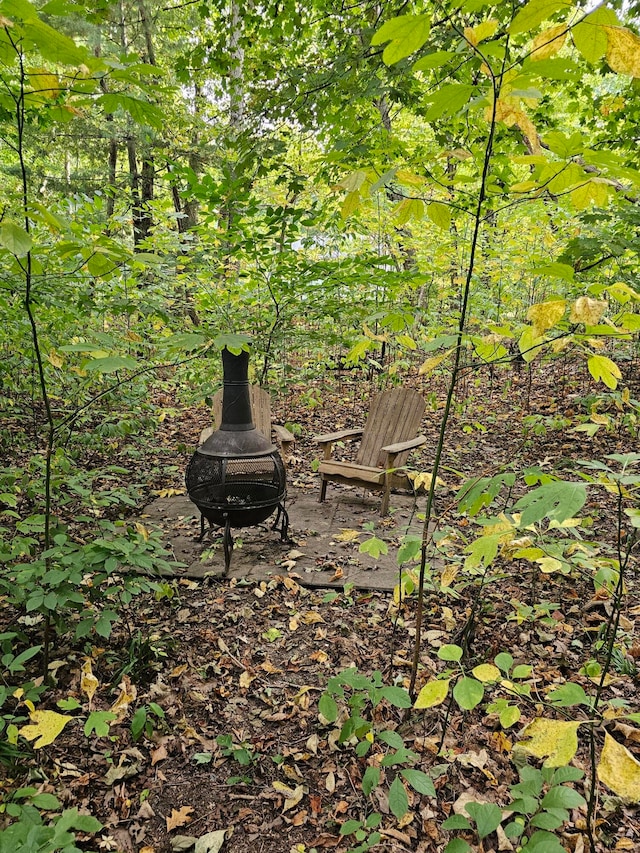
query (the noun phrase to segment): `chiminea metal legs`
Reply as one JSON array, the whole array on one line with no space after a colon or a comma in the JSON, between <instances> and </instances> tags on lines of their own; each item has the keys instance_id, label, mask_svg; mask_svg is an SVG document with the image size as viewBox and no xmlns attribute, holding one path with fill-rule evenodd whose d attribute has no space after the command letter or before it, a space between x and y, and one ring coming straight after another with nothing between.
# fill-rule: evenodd
<instances>
[{"instance_id":1,"label":"chiminea metal legs","mask_svg":"<svg viewBox=\"0 0 640 853\"><path fill-rule=\"evenodd\" d=\"M208 532L205 526L205 516L201 514L200 525L200 534L197 541L202 542L207 534L222 531L222 539L225 561L225 574L228 573L234 544L234 540L231 531L232 524L230 518L226 519L224 525L218 525L211 521ZM270 529L280 533L280 542L288 544L294 543L289 536L289 517L287 512L283 505L278 504L276 518Z\"/></svg>"}]
</instances>

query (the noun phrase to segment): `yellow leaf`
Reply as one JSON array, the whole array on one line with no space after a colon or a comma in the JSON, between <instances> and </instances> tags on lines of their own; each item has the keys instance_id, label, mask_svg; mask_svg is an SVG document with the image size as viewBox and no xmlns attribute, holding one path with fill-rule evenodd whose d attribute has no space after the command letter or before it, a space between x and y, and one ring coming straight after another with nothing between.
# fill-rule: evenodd
<instances>
[{"instance_id":1,"label":"yellow leaf","mask_svg":"<svg viewBox=\"0 0 640 853\"><path fill-rule=\"evenodd\" d=\"M360 192L357 190L347 194L342 203L340 214L342 219L345 220L355 212L359 206L361 201Z\"/></svg>"},{"instance_id":2,"label":"yellow leaf","mask_svg":"<svg viewBox=\"0 0 640 853\"><path fill-rule=\"evenodd\" d=\"M132 684L128 676L124 675L122 680L119 685L120 693L116 700L111 707L112 712L117 714L120 720L124 717L129 706L135 699L137 695L136 687Z\"/></svg>"},{"instance_id":3,"label":"yellow leaf","mask_svg":"<svg viewBox=\"0 0 640 853\"><path fill-rule=\"evenodd\" d=\"M342 529L341 533L338 534L333 538L337 541L342 542L352 542L357 541L360 535L360 531L353 529Z\"/></svg>"},{"instance_id":4,"label":"yellow leaf","mask_svg":"<svg viewBox=\"0 0 640 853\"><path fill-rule=\"evenodd\" d=\"M473 675L480 681L484 683L497 682L501 679L501 672L495 665L486 663L476 666L472 671Z\"/></svg>"},{"instance_id":5,"label":"yellow leaf","mask_svg":"<svg viewBox=\"0 0 640 853\"><path fill-rule=\"evenodd\" d=\"M530 363L538 355L540 354L541 346L545 341L541 336L537 335L533 326L525 327L518 343L519 349L525 362Z\"/></svg>"},{"instance_id":6,"label":"yellow leaf","mask_svg":"<svg viewBox=\"0 0 640 853\"><path fill-rule=\"evenodd\" d=\"M367 179L368 175L365 170L358 170L351 173L339 183L337 185L338 187L346 190L350 193L356 192L360 190Z\"/></svg>"},{"instance_id":7,"label":"yellow leaf","mask_svg":"<svg viewBox=\"0 0 640 853\"><path fill-rule=\"evenodd\" d=\"M496 31L499 25L497 20L491 19L481 23L475 27L468 27L464 29L464 37L474 46L475 46L485 39L491 37Z\"/></svg>"},{"instance_id":8,"label":"yellow leaf","mask_svg":"<svg viewBox=\"0 0 640 853\"><path fill-rule=\"evenodd\" d=\"M33 725L26 725L19 729L19 734L30 741L34 740L34 749L38 749L54 742L66 725L74 717L47 710L31 710L30 715Z\"/></svg>"},{"instance_id":9,"label":"yellow leaf","mask_svg":"<svg viewBox=\"0 0 640 853\"><path fill-rule=\"evenodd\" d=\"M435 707L444 701L448 693L450 679L443 679L441 680L433 680L428 682L422 687L414 704L414 708L419 709Z\"/></svg>"},{"instance_id":10,"label":"yellow leaf","mask_svg":"<svg viewBox=\"0 0 640 853\"><path fill-rule=\"evenodd\" d=\"M527 318L532 321L534 328L534 333L537 337L547 330L555 326L564 315L566 308L566 301L563 299L556 299L532 305L528 310Z\"/></svg>"},{"instance_id":11,"label":"yellow leaf","mask_svg":"<svg viewBox=\"0 0 640 853\"><path fill-rule=\"evenodd\" d=\"M546 556L540 558L535 561L540 567L541 572L547 574L553 573L562 569L562 562L552 557Z\"/></svg>"},{"instance_id":12,"label":"yellow leaf","mask_svg":"<svg viewBox=\"0 0 640 853\"><path fill-rule=\"evenodd\" d=\"M544 765L551 767L567 765L575 755L578 747L577 732L580 722L551 720L544 718L536 718L522 730L522 734L527 740L518 744L523 750L539 758L545 758Z\"/></svg>"},{"instance_id":13,"label":"yellow leaf","mask_svg":"<svg viewBox=\"0 0 640 853\"><path fill-rule=\"evenodd\" d=\"M135 527L138 534L142 537L145 542L149 540L149 532L147 528L143 524L139 522L135 522Z\"/></svg>"},{"instance_id":14,"label":"yellow leaf","mask_svg":"<svg viewBox=\"0 0 640 853\"><path fill-rule=\"evenodd\" d=\"M47 357L48 361L56 368L61 368L64 363L64 357L56 351L52 350Z\"/></svg>"},{"instance_id":15,"label":"yellow leaf","mask_svg":"<svg viewBox=\"0 0 640 853\"><path fill-rule=\"evenodd\" d=\"M640 37L626 28L607 26L605 29L608 41L606 55L607 62L612 70L618 73L630 75L634 77L640 77Z\"/></svg>"},{"instance_id":16,"label":"yellow leaf","mask_svg":"<svg viewBox=\"0 0 640 853\"><path fill-rule=\"evenodd\" d=\"M413 198L404 198L393 211L394 218L399 226L403 226L411 219L421 219L424 214L424 204L421 199Z\"/></svg>"},{"instance_id":17,"label":"yellow leaf","mask_svg":"<svg viewBox=\"0 0 640 853\"><path fill-rule=\"evenodd\" d=\"M594 355L588 359L588 369L593 378L597 381L601 380L607 387L613 390L617 387L617 381L623 377L618 366L610 359L604 356Z\"/></svg>"},{"instance_id":18,"label":"yellow leaf","mask_svg":"<svg viewBox=\"0 0 640 853\"><path fill-rule=\"evenodd\" d=\"M442 587L450 587L460 571L460 565L455 563L448 563L445 567L441 574L440 581Z\"/></svg>"},{"instance_id":19,"label":"yellow leaf","mask_svg":"<svg viewBox=\"0 0 640 853\"><path fill-rule=\"evenodd\" d=\"M583 323L590 326L597 325L606 310L607 306L606 302L593 299L587 296L581 296L576 300L571 309L570 320L573 323Z\"/></svg>"},{"instance_id":20,"label":"yellow leaf","mask_svg":"<svg viewBox=\"0 0 640 853\"><path fill-rule=\"evenodd\" d=\"M423 362L418 371L419 375L428 375L443 361L451 354L452 350L448 350L448 351L437 356L431 357Z\"/></svg>"},{"instance_id":21,"label":"yellow leaf","mask_svg":"<svg viewBox=\"0 0 640 853\"><path fill-rule=\"evenodd\" d=\"M567 34L567 28L565 24L559 24L551 27L539 34L533 41L531 51L531 59L535 61L549 58L557 53L565 43Z\"/></svg>"},{"instance_id":22,"label":"yellow leaf","mask_svg":"<svg viewBox=\"0 0 640 853\"><path fill-rule=\"evenodd\" d=\"M601 181L594 179L586 182L580 185L570 192L570 195L573 207L578 210L583 210L588 208L592 203L597 207L602 207L606 206L609 196L609 190L607 184Z\"/></svg>"},{"instance_id":23,"label":"yellow leaf","mask_svg":"<svg viewBox=\"0 0 640 853\"><path fill-rule=\"evenodd\" d=\"M616 794L631 802L640 802L640 763L627 748L620 744L609 734L605 732L605 740L597 770L599 779Z\"/></svg>"},{"instance_id":24,"label":"yellow leaf","mask_svg":"<svg viewBox=\"0 0 640 853\"><path fill-rule=\"evenodd\" d=\"M400 183L419 187L425 184L425 179L406 170L398 170L395 176Z\"/></svg>"},{"instance_id":25,"label":"yellow leaf","mask_svg":"<svg viewBox=\"0 0 640 853\"><path fill-rule=\"evenodd\" d=\"M92 663L90 658L87 658L81 669L81 684L80 684L82 692L86 694L88 698L88 707L91 709L93 697L99 685L99 681L92 671Z\"/></svg>"}]
</instances>

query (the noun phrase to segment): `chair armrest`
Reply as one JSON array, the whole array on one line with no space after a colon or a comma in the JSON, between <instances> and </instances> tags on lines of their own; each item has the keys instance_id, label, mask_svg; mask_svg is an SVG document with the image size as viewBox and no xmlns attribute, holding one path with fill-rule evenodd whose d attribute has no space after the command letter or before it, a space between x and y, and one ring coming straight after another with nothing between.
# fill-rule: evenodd
<instances>
[{"instance_id":1,"label":"chair armrest","mask_svg":"<svg viewBox=\"0 0 640 853\"><path fill-rule=\"evenodd\" d=\"M293 443L295 441L295 437L286 427L276 424L272 424L272 428L278 440L285 444Z\"/></svg>"},{"instance_id":2,"label":"chair armrest","mask_svg":"<svg viewBox=\"0 0 640 853\"><path fill-rule=\"evenodd\" d=\"M420 435L412 439L383 447L382 450L392 456L394 456L405 451L414 449L426 443L427 437L423 435Z\"/></svg>"},{"instance_id":3,"label":"chair armrest","mask_svg":"<svg viewBox=\"0 0 640 853\"><path fill-rule=\"evenodd\" d=\"M348 429L326 434L316 436L312 437L314 442L320 444L329 444L344 439L350 439L360 437L363 432L363 428L359 428L357 429Z\"/></svg>"}]
</instances>

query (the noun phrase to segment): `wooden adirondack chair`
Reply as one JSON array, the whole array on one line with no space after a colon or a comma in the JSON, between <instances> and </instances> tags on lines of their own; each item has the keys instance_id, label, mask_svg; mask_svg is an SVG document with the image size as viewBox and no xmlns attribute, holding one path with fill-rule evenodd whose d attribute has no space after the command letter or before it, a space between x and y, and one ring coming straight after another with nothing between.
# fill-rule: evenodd
<instances>
[{"instance_id":1,"label":"wooden adirondack chair","mask_svg":"<svg viewBox=\"0 0 640 853\"><path fill-rule=\"evenodd\" d=\"M416 390L401 388L396 388L384 392L374 398L364 428L344 430L314 437L314 441L323 448L324 457L319 466L321 481L320 502L325 500L328 481L360 485L366 488L383 492L380 514L385 516L388 511L391 488L412 488L409 479L403 473L392 470L403 466L411 450L427 442L425 435L418 434L425 408L425 400ZM333 460L332 455L333 444L338 441L360 438L361 442L354 462Z\"/></svg>"},{"instance_id":2,"label":"wooden adirondack chair","mask_svg":"<svg viewBox=\"0 0 640 853\"><path fill-rule=\"evenodd\" d=\"M285 465L295 439L294 435L283 426L271 422L271 407L270 396L267 391L256 385L250 385L249 390L253 421L256 428L271 441L273 431L280 447ZM200 446L217 429L222 419L223 392L221 388L214 396L212 402L213 426L206 428L202 431L199 442Z\"/></svg>"}]
</instances>

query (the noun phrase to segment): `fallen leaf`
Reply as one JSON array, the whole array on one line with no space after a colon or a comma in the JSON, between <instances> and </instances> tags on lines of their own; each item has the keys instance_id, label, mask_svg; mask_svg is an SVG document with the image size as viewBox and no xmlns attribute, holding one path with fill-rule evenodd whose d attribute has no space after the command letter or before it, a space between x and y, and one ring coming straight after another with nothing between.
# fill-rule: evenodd
<instances>
[{"instance_id":1,"label":"fallen leaf","mask_svg":"<svg viewBox=\"0 0 640 853\"><path fill-rule=\"evenodd\" d=\"M334 574L331 578L329 582L333 582L342 579L344 575L344 573L341 567L337 567L335 570Z\"/></svg>"},{"instance_id":2,"label":"fallen leaf","mask_svg":"<svg viewBox=\"0 0 640 853\"><path fill-rule=\"evenodd\" d=\"M198 838L191 836L177 835L171 839L171 848L174 853L185 853L193 848Z\"/></svg>"},{"instance_id":3,"label":"fallen leaf","mask_svg":"<svg viewBox=\"0 0 640 853\"><path fill-rule=\"evenodd\" d=\"M168 754L166 748L164 744L160 744L151 754L151 763L153 767L159 762L167 758Z\"/></svg>"},{"instance_id":4,"label":"fallen leaf","mask_svg":"<svg viewBox=\"0 0 640 853\"><path fill-rule=\"evenodd\" d=\"M131 682L128 676L124 675L122 680L118 686L120 693L110 710L118 715L119 721L124 717L130 704L136 699L137 693L137 689Z\"/></svg>"},{"instance_id":5,"label":"fallen leaf","mask_svg":"<svg viewBox=\"0 0 640 853\"><path fill-rule=\"evenodd\" d=\"M241 688L248 688L253 680L255 679L255 676L252 676L249 672L245 670L241 674L239 678L239 684Z\"/></svg>"},{"instance_id":6,"label":"fallen leaf","mask_svg":"<svg viewBox=\"0 0 640 853\"><path fill-rule=\"evenodd\" d=\"M190 816L194 809L192 806L184 806L177 810L172 808L170 816L166 817L166 821L167 833L178 827L183 826L192 820Z\"/></svg>"},{"instance_id":7,"label":"fallen leaf","mask_svg":"<svg viewBox=\"0 0 640 853\"><path fill-rule=\"evenodd\" d=\"M92 707L92 701L99 684L97 677L93 674L92 667L92 662L90 658L87 658L84 663L81 670L81 680L80 685L82 692L86 694L88 699L88 707L90 711Z\"/></svg>"},{"instance_id":8,"label":"fallen leaf","mask_svg":"<svg viewBox=\"0 0 640 853\"><path fill-rule=\"evenodd\" d=\"M183 664L174 668L169 675L170 678L177 678L183 674L188 670L188 664Z\"/></svg>"},{"instance_id":9,"label":"fallen leaf","mask_svg":"<svg viewBox=\"0 0 640 853\"><path fill-rule=\"evenodd\" d=\"M597 770L599 779L617 795L631 802L640 802L640 763L627 748L620 744L609 734L605 732L605 740Z\"/></svg>"},{"instance_id":10,"label":"fallen leaf","mask_svg":"<svg viewBox=\"0 0 640 853\"><path fill-rule=\"evenodd\" d=\"M523 729L521 735L529 739L518 744L519 748L539 758L545 758L544 766L556 767L568 764L576 753L578 745L577 732L580 722L551 720L543 718L536 718Z\"/></svg>"},{"instance_id":11,"label":"fallen leaf","mask_svg":"<svg viewBox=\"0 0 640 853\"><path fill-rule=\"evenodd\" d=\"M338 534L333 537L335 541L342 542L353 542L357 541L360 535L361 531L356 530L352 529L342 529L341 533Z\"/></svg>"},{"instance_id":12,"label":"fallen leaf","mask_svg":"<svg viewBox=\"0 0 640 853\"><path fill-rule=\"evenodd\" d=\"M30 710L30 719L33 721L31 725L26 725L19 729L19 733L26 739L35 741L33 745L34 749L39 749L54 742L66 725L74 717L47 710Z\"/></svg>"},{"instance_id":13,"label":"fallen leaf","mask_svg":"<svg viewBox=\"0 0 640 853\"><path fill-rule=\"evenodd\" d=\"M195 844L195 853L218 853L223 845L226 836L227 830L214 830L198 838Z\"/></svg>"}]
</instances>

